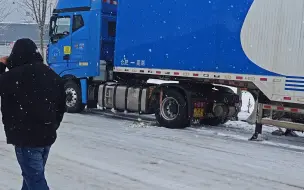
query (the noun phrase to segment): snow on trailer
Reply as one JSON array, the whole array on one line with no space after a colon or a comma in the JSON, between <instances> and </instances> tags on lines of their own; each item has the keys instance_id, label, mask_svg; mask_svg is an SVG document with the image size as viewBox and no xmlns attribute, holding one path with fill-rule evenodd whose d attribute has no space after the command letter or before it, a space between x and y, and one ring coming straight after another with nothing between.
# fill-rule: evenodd
<instances>
[{"instance_id":1,"label":"snow on trailer","mask_svg":"<svg viewBox=\"0 0 304 190\"><path fill-rule=\"evenodd\" d=\"M48 58L49 65L67 81L66 89L68 94L67 107L69 112L73 113L82 111L86 105L93 108L97 106L120 111L137 112L143 114L155 114L158 121L161 125L170 128L183 128L189 126L191 119L199 119L202 124L218 125L236 117L240 98L227 88L217 86L215 91L213 84L221 84L246 89L254 95L257 104L278 105L294 109L303 109L304 91L301 85L303 78L302 65L298 64L302 58L301 50L303 42L299 36L301 32L303 11L300 0L296 2L283 0L271 1L254 0L240 1L236 0L218 1L203 1L195 0L186 2L173 0L159 1L142 1L132 0L115 2L106 0L94 1L89 0L78 2L66 0L59 0L58 4L51 19L50 39ZM283 127L287 127L283 120L288 119L297 126L296 129L302 129L302 113L290 113L285 110L275 110L280 113L280 117L272 118ZM63 18L70 23L69 31L60 31L60 22ZM263 118L271 116L273 112L262 109L256 109L258 115ZM147 83L147 79L159 79L179 82L168 82L160 84ZM256 119L257 126L256 135L260 133L261 124L270 124L264 119Z\"/></svg>"}]
</instances>

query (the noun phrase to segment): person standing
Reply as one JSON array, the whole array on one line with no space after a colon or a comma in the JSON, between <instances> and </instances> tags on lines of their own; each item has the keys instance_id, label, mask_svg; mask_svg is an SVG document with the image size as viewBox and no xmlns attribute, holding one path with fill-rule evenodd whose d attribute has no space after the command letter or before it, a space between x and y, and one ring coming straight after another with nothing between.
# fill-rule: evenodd
<instances>
[{"instance_id":1,"label":"person standing","mask_svg":"<svg viewBox=\"0 0 304 190\"><path fill-rule=\"evenodd\" d=\"M63 79L50 68L44 64L43 59L35 43L29 39L19 39L14 45L11 54L7 57L0 58L0 87L1 105L2 119L7 140L7 144L14 145L16 156L22 172L23 180L22 190L49 190L45 175L45 167L51 147L55 142L57 138L57 131L62 121L65 111L65 92Z\"/></svg>"}]
</instances>

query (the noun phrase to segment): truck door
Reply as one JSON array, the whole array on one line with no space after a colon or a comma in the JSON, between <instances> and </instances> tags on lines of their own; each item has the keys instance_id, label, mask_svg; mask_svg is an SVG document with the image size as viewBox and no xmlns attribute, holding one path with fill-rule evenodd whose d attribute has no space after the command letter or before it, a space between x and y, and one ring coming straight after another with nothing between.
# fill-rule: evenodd
<instances>
[{"instance_id":1,"label":"truck door","mask_svg":"<svg viewBox=\"0 0 304 190\"><path fill-rule=\"evenodd\" d=\"M72 16L71 13L64 13L53 16L51 19L50 28L50 43L48 49L48 63L57 73L61 73L67 69L69 60L70 60L71 50L71 28L72 28L71 24L71 20Z\"/></svg>"},{"instance_id":2,"label":"truck door","mask_svg":"<svg viewBox=\"0 0 304 190\"><path fill-rule=\"evenodd\" d=\"M70 59L68 63L68 68L70 73L79 78L88 77L93 77L98 76L100 71L99 67L100 63L100 38L101 34L100 30L101 26L101 12L99 8L95 10L85 11L80 11L74 12L71 16L71 52Z\"/></svg>"},{"instance_id":3,"label":"truck door","mask_svg":"<svg viewBox=\"0 0 304 190\"><path fill-rule=\"evenodd\" d=\"M88 23L88 19L89 12L75 12L72 17L72 26L71 37L72 39L71 43L72 53L70 58L69 65L68 65L70 69L75 69L77 70L87 68L89 65L89 58L87 54L89 50L88 44L89 36L89 28L87 27Z\"/></svg>"}]
</instances>

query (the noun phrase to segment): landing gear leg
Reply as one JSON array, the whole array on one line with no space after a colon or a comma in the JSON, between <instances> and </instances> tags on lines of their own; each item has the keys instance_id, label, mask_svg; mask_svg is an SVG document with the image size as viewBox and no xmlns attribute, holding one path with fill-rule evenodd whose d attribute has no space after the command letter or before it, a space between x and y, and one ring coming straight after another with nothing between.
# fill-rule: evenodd
<instances>
[{"instance_id":1,"label":"landing gear leg","mask_svg":"<svg viewBox=\"0 0 304 190\"><path fill-rule=\"evenodd\" d=\"M257 107L256 114L255 131L255 132L251 138L248 140L253 141L258 141L263 140L259 137L261 137L263 124L261 123L263 114L263 108L262 104L258 104ZM258 103L258 101L256 102Z\"/></svg>"},{"instance_id":2,"label":"landing gear leg","mask_svg":"<svg viewBox=\"0 0 304 190\"><path fill-rule=\"evenodd\" d=\"M249 140L251 141L255 141L260 140L259 137L262 133L262 126L264 125L257 123L256 124L255 129L255 133L253 135Z\"/></svg>"}]
</instances>

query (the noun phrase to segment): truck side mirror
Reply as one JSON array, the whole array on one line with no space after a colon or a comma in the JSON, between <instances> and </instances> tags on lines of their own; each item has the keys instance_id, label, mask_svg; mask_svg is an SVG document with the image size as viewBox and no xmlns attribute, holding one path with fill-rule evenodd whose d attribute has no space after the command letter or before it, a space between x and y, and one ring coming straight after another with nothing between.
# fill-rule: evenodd
<instances>
[{"instance_id":1,"label":"truck side mirror","mask_svg":"<svg viewBox=\"0 0 304 190\"><path fill-rule=\"evenodd\" d=\"M50 42L52 42L53 44L54 38L54 33L55 25L57 17L53 16L50 18L49 29L49 36Z\"/></svg>"},{"instance_id":2,"label":"truck side mirror","mask_svg":"<svg viewBox=\"0 0 304 190\"><path fill-rule=\"evenodd\" d=\"M57 17L53 16L51 16L49 26L49 36L52 37L53 33L54 27Z\"/></svg>"}]
</instances>

